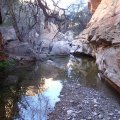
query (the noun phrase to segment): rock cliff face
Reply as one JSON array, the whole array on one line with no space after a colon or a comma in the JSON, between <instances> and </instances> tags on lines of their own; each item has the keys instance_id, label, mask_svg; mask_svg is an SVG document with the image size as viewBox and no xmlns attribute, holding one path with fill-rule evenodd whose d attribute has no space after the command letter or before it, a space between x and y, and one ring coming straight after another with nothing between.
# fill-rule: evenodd
<instances>
[{"instance_id":1,"label":"rock cliff face","mask_svg":"<svg viewBox=\"0 0 120 120\"><path fill-rule=\"evenodd\" d=\"M89 0L88 3L88 7L92 14L93 13L94 13L101 1L102 0Z\"/></svg>"},{"instance_id":2,"label":"rock cliff face","mask_svg":"<svg viewBox=\"0 0 120 120\"><path fill-rule=\"evenodd\" d=\"M83 42L88 43L90 44L93 50L93 54L96 56L96 60L99 68L110 83L119 91L118 88L120 88L120 0L102 0L98 7L94 7L96 10L87 26L87 27L79 36L79 40ZM101 1L99 0L92 0L91 5L92 6L96 5L96 1L98 3ZM93 10L92 10L93 12L95 11Z\"/></svg>"},{"instance_id":3,"label":"rock cliff face","mask_svg":"<svg viewBox=\"0 0 120 120\"><path fill-rule=\"evenodd\" d=\"M26 40L23 42L19 42L17 39L14 28L12 26L8 27L0 27L0 32L1 32L3 37L4 43L5 53L6 51L9 55L9 58L13 58L19 61L28 61L41 60L46 59L50 56L68 55L70 55L71 41L73 40L73 36L72 32L68 31L64 34L58 31L57 25L53 24L54 23L49 23L47 28L42 29L40 34L35 30L37 29L33 29L29 32L28 37L29 35L28 40ZM1 45L0 47L1 49Z\"/></svg>"}]
</instances>

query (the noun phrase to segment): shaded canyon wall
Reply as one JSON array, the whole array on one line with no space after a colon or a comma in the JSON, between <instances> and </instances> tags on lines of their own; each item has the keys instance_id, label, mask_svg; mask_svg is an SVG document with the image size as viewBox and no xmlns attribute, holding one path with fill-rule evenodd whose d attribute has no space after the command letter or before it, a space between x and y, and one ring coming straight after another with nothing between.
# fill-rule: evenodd
<instances>
[{"instance_id":1,"label":"shaded canyon wall","mask_svg":"<svg viewBox=\"0 0 120 120\"><path fill-rule=\"evenodd\" d=\"M93 53L96 57L96 61L98 65L99 69L107 79L111 85L112 84L119 92L120 90L120 49L120 0L91 0L91 1L88 5L92 6L90 8L93 13L94 11L94 13L91 19L86 28L79 36L79 41L83 41L81 42L86 43L90 44L93 50ZM97 3L99 3L98 5L97 7Z\"/></svg>"}]
</instances>

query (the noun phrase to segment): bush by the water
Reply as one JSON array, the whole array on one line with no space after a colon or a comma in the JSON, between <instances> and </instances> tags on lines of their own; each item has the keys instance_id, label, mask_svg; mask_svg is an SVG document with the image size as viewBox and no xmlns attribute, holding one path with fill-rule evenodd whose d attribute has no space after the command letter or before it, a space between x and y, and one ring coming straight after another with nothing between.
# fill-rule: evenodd
<instances>
[{"instance_id":1,"label":"bush by the water","mask_svg":"<svg viewBox=\"0 0 120 120\"><path fill-rule=\"evenodd\" d=\"M3 60L5 61L0 61L0 70L6 69L15 65L15 63L17 62L13 61Z\"/></svg>"},{"instance_id":2,"label":"bush by the water","mask_svg":"<svg viewBox=\"0 0 120 120\"><path fill-rule=\"evenodd\" d=\"M9 66L9 62L6 60L2 61L0 63L0 69L4 69L8 67Z\"/></svg>"}]
</instances>

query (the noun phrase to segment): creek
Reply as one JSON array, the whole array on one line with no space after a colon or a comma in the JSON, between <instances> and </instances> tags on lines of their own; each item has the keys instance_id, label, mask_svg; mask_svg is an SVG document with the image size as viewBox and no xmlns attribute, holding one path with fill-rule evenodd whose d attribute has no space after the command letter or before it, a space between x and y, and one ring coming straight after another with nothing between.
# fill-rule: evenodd
<instances>
[{"instance_id":1,"label":"creek","mask_svg":"<svg viewBox=\"0 0 120 120\"><path fill-rule=\"evenodd\" d=\"M98 70L94 60L90 58L82 57L79 58L71 56L69 57L55 57L51 58L48 60L43 62L39 62L29 65L21 65L17 66L12 70L6 73L1 73L2 77L0 77L0 120L46 120L47 118L47 114L52 111L54 110L55 104L56 102L60 101L59 96L61 91L63 87L63 82L65 81L74 80L78 80L81 85L88 88L95 89L95 90L100 92L104 92L105 96L110 97L115 101L119 101L117 96L115 92L108 86L104 80L100 80L98 76Z\"/></svg>"}]
</instances>

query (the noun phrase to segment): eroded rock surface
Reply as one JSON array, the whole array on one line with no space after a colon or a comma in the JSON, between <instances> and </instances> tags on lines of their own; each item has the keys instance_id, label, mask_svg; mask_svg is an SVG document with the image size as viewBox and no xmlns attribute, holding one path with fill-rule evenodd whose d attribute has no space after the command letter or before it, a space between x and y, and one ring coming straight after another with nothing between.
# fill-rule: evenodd
<instances>
[{"instance_id":1,"label":"eroded rock surface","mask_svg":"<svg viewBox=\"0 0 120 120\"><path fill-rule=\"evenodd\" d=\"M120 0L102 0L91 19L91 20L88 24L86 29L79 35L79 40L85 43L89 43L92 47L94 55L96 55L97 63L99 67L99 68L107 78L111 80L117 87L120 87L120 66L119 68L120 60L120 21Z\"/></svg>"}]
</instances>

